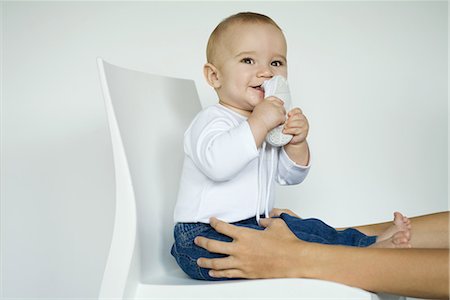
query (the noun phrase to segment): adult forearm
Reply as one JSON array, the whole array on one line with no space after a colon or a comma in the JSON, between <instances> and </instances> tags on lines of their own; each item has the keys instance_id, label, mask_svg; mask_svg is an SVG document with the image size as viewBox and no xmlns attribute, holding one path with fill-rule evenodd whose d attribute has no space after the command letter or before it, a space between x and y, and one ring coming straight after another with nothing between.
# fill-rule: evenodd
<instances>
[{"instance_id":1,"label":"adult forearm","mask_svg":"<svg viewBox=\"0 0 450 300\"><path fill-rule=\"evenodd\" d=\"M390 249L362 248L326 245L301 241L291 232L282 219L278 218L266 219L261 219L261 225L267 228L261 231L232 225L213 218L210 221L211 226L219 232L233 238L233 242L224 242L212 240L202 237L197 237L195 243L211 252L222 253L229 257L213 259L202 258L197 261L200 267L212 269L212 277L245 278L312 278L333 281L376 292L383 292L423 298L449 298L449 249Z\"/></svg>"},{"instance_id":2,"label":"adult forearm","mask_svg":"<svg viewBox=\"0 0 450 300\"><path fill-rule=\"evenodd\" d=\"M397 294L415 297L432 298L449 298L449 251L442 249L383 249L355 248L314 244L306 246L299 244L301 258L296 260L298 264L295 269L300 270L296 277L304 277L328 280L342 283L348 285L365 289L370 291Z\"/></svg>"},{"instance_id":3,"label":"adult forearm","mask_svg":"<svg viewBox=\"0 0 450 300\"><path fill-rule=\"evenodd\" d=\"M413 248L449 248L449 211L445 212L442 212L420 216L410 218L411 224L411 239L410 243ZM353 227L367 235L379 235L392 225L392 221L389 222ZM344 228L339 228L338 230L346 229Z\"/></svg>"}]
</instances>

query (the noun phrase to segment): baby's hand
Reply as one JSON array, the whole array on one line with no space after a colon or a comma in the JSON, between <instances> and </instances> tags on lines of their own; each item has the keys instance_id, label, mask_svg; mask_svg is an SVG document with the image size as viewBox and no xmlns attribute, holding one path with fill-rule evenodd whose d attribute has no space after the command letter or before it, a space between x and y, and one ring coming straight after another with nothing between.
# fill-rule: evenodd
<instances>
[{"instance_id":1,"label":"baby's hand","mask_svg":"<svg viewBox=\"0 0 450 300\"><path fill-rule=\"evenodd\" d=\"M305 141L308 134L309 128L308 120L306 118L303 114L300 108L295 108L288 112L288 118L283 129L283 133L293 135L292 140L288 143L294 145L299 144Z\"/></svg>"},{"instance_id":2,"label":"baby's hand","mask_svg":"<svg viewBox=\"0 0 450 300\"><path fill-rule=\"evenodd\" d=\"M267 98L263 101L257 105L255 107L249 119L259 120L258 121L259 124L264 127L267 132L281 124L285 123L285 119L286 112L284 108L284 103L279 99L272 96Z\"/></svg>"}]
</instances>

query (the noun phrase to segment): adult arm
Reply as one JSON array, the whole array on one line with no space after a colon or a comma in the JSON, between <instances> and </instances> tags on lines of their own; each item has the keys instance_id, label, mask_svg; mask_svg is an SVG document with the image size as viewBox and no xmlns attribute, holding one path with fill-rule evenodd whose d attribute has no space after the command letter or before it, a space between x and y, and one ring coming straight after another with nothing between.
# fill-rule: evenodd
<instances>
[{"instance_id":1,"label":"adult arm","mask_svg":"<svg viewBox=\"0 0 450 300\"><path fill-rule=\"evenodd\" d=\"M384 292L415 297L434 298L445 298L449 296L449 252L445 249L382 249L358 248L324 245L300 241L291 232L282 219L263 219L262 224L266 226L266 230L260 231L234 226L212 218L211 225L218 231L233 238L232 243L221 242L199 237L195 239L196 244L212 252L227 254L228 258L210 259L200 258L197 263L202 267L211 269L211 275L217 277L242 278L313 278L333 281L375 292Z\"/></svg>"},{"instance_id":2,"label":"adult arm","mask_svg":"<svg viewBox=\"0 0 450 300\"><path fill-rule=\"evenodd\" d=\"M411 222L411 238L410 243L413 248L449 248L449 211L442 212L418 216L409 218ZM379 235L390 226L392 226L392 222L382 223L353 227L354 228L368 235Z\"/></svg>"},{"instance_id":3,"label":"adult arm","mask_svg":"<svg viewBox=\"0 0 450 300\"><path fill-rule=\"evenodd\" d=\"M413 248L438 248L449 249L449 222L450 212L446 211L444 212L440 212L408 218L411 222L411 238L410 243ZM380 235L393 225L393 221L359 226L352 226L352 228L356 229L367 235ZM288 209L283 209L275 208L270 212L270 217L279 216L283 213L298 217L295 213ZM349 227L335 229L339 230L343 230Z\"/></svg>"}]
</instances>

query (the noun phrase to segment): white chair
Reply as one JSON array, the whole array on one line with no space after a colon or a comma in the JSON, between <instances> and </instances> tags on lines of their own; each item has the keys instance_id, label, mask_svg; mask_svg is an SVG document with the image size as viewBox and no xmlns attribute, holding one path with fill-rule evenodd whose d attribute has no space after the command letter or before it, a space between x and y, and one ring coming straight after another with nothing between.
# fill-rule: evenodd
<instances>
[{"instance_id":1,"label":"white chair","mask_svg":"<svg viewBox=\"0 0 450 300\"><path fill-rule=\"evenodd\" d=\"M172 230L173 226L172 215L176 198L183 157L182 141L184 132L191 120L201 108L194 82L190 80L171 78L143 73L115 66L105 62L100 57L97 61L111 136L113 149L116 184L116 212L111 246L100 291L99 299L169 299L196 298L200 299L231 298L311 299L317 298L364 299L399 298L386 295L381 296L359 289L331 282L307 279L242 280L223 282L206 282L189 279L178 267L170 254L170 249L173 239Z\"/></svg>"}]
</instances>

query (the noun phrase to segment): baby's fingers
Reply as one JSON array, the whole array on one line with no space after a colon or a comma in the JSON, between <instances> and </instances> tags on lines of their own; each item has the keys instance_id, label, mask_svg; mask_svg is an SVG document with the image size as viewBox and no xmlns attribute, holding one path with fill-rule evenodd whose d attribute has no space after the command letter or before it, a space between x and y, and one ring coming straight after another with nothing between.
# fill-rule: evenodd
<instances>
[{"instance_id":1,"label":"baby's fingers","mask_svg":"<svg viewBox=\"0 0 450 300\"><path fill-rule=\"evenodd\" d=\"M303 113L301 109L297 107L295 108L294 108L288 112L288 117L290 117L296 115L302 115Z\"/></svg>"},{"instance_id":2,"label":"baby's fingers","mask_svg":"<svg viewBox=\"0 0 450 300\"><path fill-rule=\"evenodd\" d=\"M265 100L271 101L276 104L279 105L284 106L284 101L278 98L273 96L268 96L270 97L265 98Z\"/></svg>"}]
</instances>

